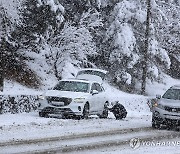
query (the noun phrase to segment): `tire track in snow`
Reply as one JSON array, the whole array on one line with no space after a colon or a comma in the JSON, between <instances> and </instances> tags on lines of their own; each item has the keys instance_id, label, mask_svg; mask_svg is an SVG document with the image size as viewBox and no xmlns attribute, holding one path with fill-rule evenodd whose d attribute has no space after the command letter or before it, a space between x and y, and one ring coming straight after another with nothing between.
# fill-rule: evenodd
<instances>
[{"instance_id":1,"label":"tire track in snow","mask_svg":"<svg viewBox=\"0 0 180 154\"><path fill-rule=\"evenodd\" d=\"M130 139L135 138L133 137L139 138L142 140L147 140L149 141L167 139L171 139L176 137L180 137L180 136L179 132L174 132L170 131L168 132L164 132L160 133L159 130L157 133L157 130L152 130L151 128L151 130L147 130L140 132L136 131L138 132L132 131L131 133L125 134L130 136L120 139L122 138L116 139L109 139L105 141L94 141L90 143L77 144L77 143L73 145L68 145L63 147L59 147L46 150L32 151L28 154L33 153L39 154L48 153L66 153L82 151L89 150L99 149L107 147L117 146L121 146L129 144L130 140ZM148 132L146 131L150 131L150 133L148 134L146 134ZM145 134L141 134L144 133L146 133ZM93 138L96 139L96 137ZM78 141L79 140L75 141L78 142Z\"/></svg>"},{"instance_id":2,"label":"tire track in snow","mask_svg":"<svg viewBox=\"0 0 180 154\"><path fill-rule=\"evenodd\" d=\"M140 128L135 128L121 129L109 130L97 132L83 133L69 135L56 137L46 138L31 139L25 140L13 140L6 142L0 142L0 147L5 146L18 145L38 143L55 141L62 140L68 140L82 138L92 137L103 136L111 135L116 134L123 134L127 133L136 132L143 130L143 131L146 130L150 130L153 128L149 127L142 127Z\"/></svg>"},{"instance_id":3,"label":"tire track in snow","mask_svg":"<svg viewBox=\"0 0 180 154\"><path fill-rule=\"evenodd\" d=\"M118 146L128 144L130 139L136 137L137 137L144 140L152 140L166 138L180 137L180 134L177 132L168 131L160 130L155 130L150 127L141 127L143 128L139 128L119 129L106 131L89 133L77 134L65 136L55 137L49 138L45 138L30 140L24 140L1 143L0 144L1 152L5 147L6 153L11 152L12 151L8 151L8 149L13 151L16 153L48 153L57 153L79 151L97 149L112 146Z\"/></svg>"}]
</instances>

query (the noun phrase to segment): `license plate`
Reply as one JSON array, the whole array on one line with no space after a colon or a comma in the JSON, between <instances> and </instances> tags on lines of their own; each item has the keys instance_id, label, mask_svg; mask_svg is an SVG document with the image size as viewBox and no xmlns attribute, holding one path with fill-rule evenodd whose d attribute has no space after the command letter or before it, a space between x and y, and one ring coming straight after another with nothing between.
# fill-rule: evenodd
<instances>
[{"instance_id":1,"label":"license plate","mask_svg":"<svg viewBox=\"0 0 180 154\"><path fill-rule=\"evenodd\" d=\"M52 105L60 106L64 106L64 102L54 102L53 100Z\"/></svg>"}]
</instances>

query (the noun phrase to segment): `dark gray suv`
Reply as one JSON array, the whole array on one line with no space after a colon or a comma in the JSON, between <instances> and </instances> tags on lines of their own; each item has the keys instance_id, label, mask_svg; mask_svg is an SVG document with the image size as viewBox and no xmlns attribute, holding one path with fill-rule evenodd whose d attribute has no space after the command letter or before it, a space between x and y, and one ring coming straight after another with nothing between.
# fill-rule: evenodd
<instances>
[{"instance_id":1,"label":"dark gray suv","mask_svg":"<svg viewBox=\"0 0 180 154\"><path fill-rule=\"evenodd\" d=\"M171 128L172 127L180 125L180 85L174 85L166 91L162 97L158 95L155 97L157 98L152 101L152 109L151 107L152 115L152 127L156 128L160 128L162 124L166 125L166 126Z\"/></svg>"}]
</instances>

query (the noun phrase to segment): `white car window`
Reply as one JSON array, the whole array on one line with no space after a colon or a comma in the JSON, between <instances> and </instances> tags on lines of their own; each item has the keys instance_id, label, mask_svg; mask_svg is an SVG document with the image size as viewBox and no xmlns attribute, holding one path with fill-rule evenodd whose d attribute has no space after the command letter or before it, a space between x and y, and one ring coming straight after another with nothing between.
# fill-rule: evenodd
<instances>
[{"instance_id":1,"label":"white car window","mask_svg":"<svg viewBox=\"0 0 180 154\"><path fill-rule=\"evenodd\" d=\"M166 99L169 99L180 100L180 89L169 89L169 91L168 89L162 97Z\"/></svg>"},{"instance_id":2,"label":"white car window","mask_svg":"<svg viewBox=\"0 0 180 154\"><path fill-rule=\"evenodd\" d=\"M96 89L95 83L93 83L91 89L91 93L93 90L97 90Z\"/></svg>"},{"instance_id":3,"label":"white car window","mask_svg":"<svg viewBox=\"0 0 180 154\"><path fill-rule=\"evenodd\" d=\"M97 90L98 92L102 92L103 90L100 84L96 83L93 83L91 89L91 93L93 90Z\"/></svg>"},{"instance_id":4,"label":"white car window","mask_svg":"<svg viewBox=\"0 0 180 154\"><path fill-rule=\"evenodd\" d=\"M87 93L88 92L88 88L89 84L87 83L82 82L70 81L60 81L54 88L54 90L67 91L79 92L83 92Z\"/></svg>"},{"instance_id":5,"label":"white car window","mask_svg":"<svg viewBox=\"0 0 180 154\"><path fill-rule=\"evenodd\" d=\"M96 89L98 92L102 92L103 91L100 85L101 84L95 83Z\"/></svg>"}]
</instances>

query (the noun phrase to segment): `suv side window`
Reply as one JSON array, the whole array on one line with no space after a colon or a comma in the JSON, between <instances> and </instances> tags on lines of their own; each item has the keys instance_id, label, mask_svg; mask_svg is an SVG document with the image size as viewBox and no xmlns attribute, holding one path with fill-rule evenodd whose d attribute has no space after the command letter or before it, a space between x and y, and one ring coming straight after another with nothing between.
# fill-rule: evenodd
<instances>
[{"instance_id":1,"label":"suv side window","mask_svg":"<svg viewBox=\"0 0 180 154\"><path fill-rule=\"evenodd\" d=\"M93 90L97 90L96 87L95 83L93 83L91 89L91 93Z\"/></svg>"},{"instance_id":2,"label":"suv side window","mask_svg":"<svg viewBox=\"0 0 180 154\"><path fill-rule=\"evenodd\" d=\"M98 92L102 92L103 91L100 85L101 84L95 83L96 89Z\"/></svg>"}]
</instances>

